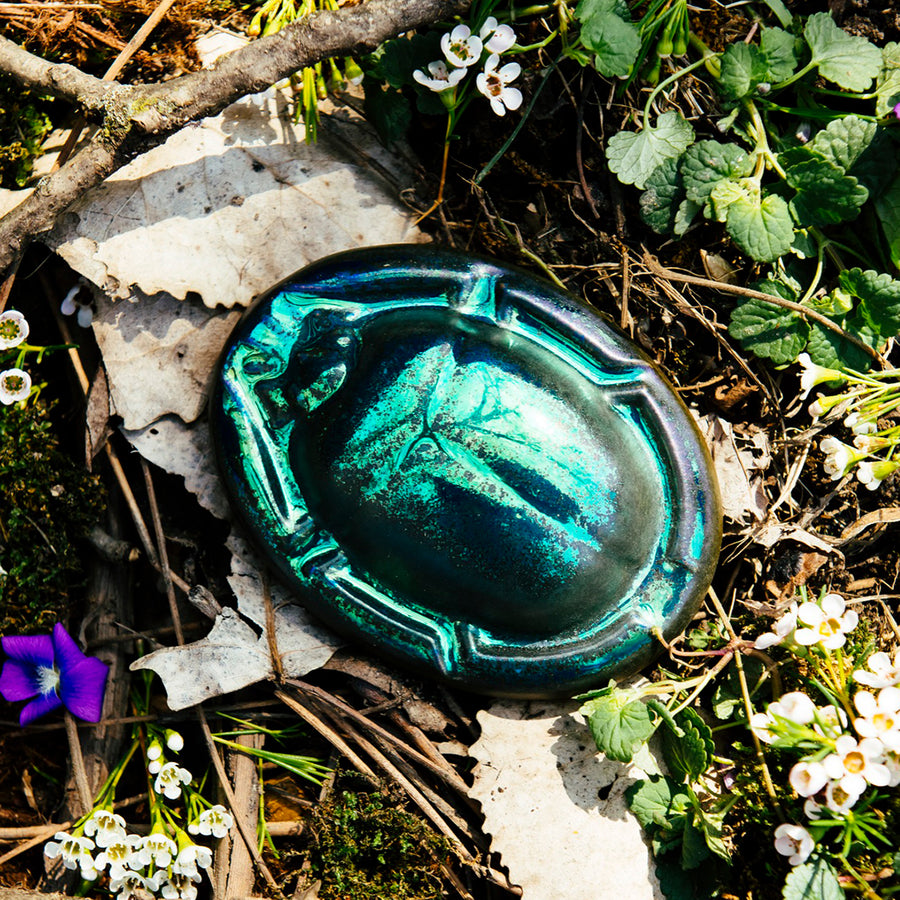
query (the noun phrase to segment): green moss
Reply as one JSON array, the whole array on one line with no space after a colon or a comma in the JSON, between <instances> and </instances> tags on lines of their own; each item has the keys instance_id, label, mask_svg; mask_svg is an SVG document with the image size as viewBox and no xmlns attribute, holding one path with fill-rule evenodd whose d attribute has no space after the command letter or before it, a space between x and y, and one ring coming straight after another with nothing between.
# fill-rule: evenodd
<instances>
[{"instance_id":1,"label":"green moss","mask_svg":"<svg viewBox=\"0 0 900 900\"><path fill-rule=\"evenodd\" d=\"M98 521L102 508L102 496L98 480L72 461L61 449L51 429L46 406L0 406L0 564L7 574L0 576L0 634L47 632L70 604L70 591L84 581L83 552L77 541Z\"/></svg>"},{"instance_id":2,"label":"green moss","mask_svg":"<svg viewBox=\"0 0 900 900\"><path fill-rule=\"evenodd\" d=\"M315 810L308 830L313 842L309 859L312 876L323 881L319 896L323 900L433 900L443 896L440 867L450 854L447 840L435 834L424 822L402 808L402 798L391 793L374 790L367 781L365 790L351 790L346 787L354 776L341 777L330 799Z\"/></svg>"},{"instance_id":3,"label":"green moss","mask_svg":"<svg viewBox=\"0 0 900 900\"><path fill-rule=\"evenodd\" d=\"M7 76L0 75L0 187L12 189L24 186L32 171L35 158L39 153L41 143L52 127L49 113L53 99L19 85Z\"/></svg>"}]
</instances>

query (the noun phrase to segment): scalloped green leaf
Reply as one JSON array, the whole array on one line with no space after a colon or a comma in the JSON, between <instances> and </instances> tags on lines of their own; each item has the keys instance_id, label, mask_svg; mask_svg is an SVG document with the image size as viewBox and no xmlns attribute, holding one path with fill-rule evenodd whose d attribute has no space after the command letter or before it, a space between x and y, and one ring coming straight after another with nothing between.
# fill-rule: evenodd
<instances>
[{"instance_id":1,"label":"scalloped green leaf","mask_svg":"<svg viewBox=\"0 0 900 900\"><path fill-rule=\"evenodd\" d=\"M757 46L737 41L728 45L721 58L721 71L718 82L719 89L732 100L739 100L749 95L759 83L766 79L767 69L766 59Z\"/></svg>"},{"instance_id":2,"label":"scalloped green leaf","mask_svg":"<svg viewBox=\"0 0 900 900\"><path fill-rule=\"evenodd\" d=\"M804 36L811 49L813 66L817 66L822 77L849 91L861 92L867 90L878 76L882 67L882 52L864 37L850 35L837 26L828 12L820 12L808 17L804 30Z\"/></svg>"},{"instance_id":3,"label":"scalloped green leaf","mask_svg":"<svg viewBox=\"0 0 900 900\"><path fill-rule=\"evenodd\" d=\"M775 365L782 365L795 361L806 345L810 335L810 327L799 313L770 304L762 300L752 299L741 302L732 313L728 333L739 341L744 348L753 352L756 356L771 359ZM760 288L765 292L774 293L775 289Z\"/></svg>"},{"instance_id":4,"label":"scalloped green leaf","mask_svg":"<svg viewBox=\"0 0 900 900\"><path fill-rule=\"evenodd\" d=\"M676 830L683 826L686 813L690 807L690 798L683 788L667 776L651 776L627 787L626 796L630 809L643 827L655 826L669 830Z\"/></svg>"},{"instance_id":5,"label":"scalloped green leaf","mask_svg":"<svg viewBox=\"0 0 900 900\"><path fill-rule=\"evenodd\" d=\"M820 857L815 860L795 867L790 871L786 879L782 894L783 900L845 900L845 895L834 869L826 859Z\"/></svg>"},{"instance_id":6,"label":"scalloped green leaf","mask_svg":"<svg viewBox=\"0 0 900 900\"><path fill-rule=\"evenodd\" d=\"M786 170L786 182L798 192L790 201L790 210L800 227L805 227L833 224L855 218L868 198L868 190L853 176L845 175L842 169L826 158L814 158L794 165Z\"/></svg>"},{"instance_id":7,"label":"scalloped green leaf","mask_svg":"<svg viewBox=\"0 0 900 900\"><path fill-rule=\"evenodd\" d=\"M749 174L752 168L752 162L745 152L737 145L732 143L725 144L712 140L704 140L691 145L683 155L680 169L687 198L700 205L705 204L716 185L723 180L740 178Z\"/></svg>"},{"instance_id":8,"label":"scalloped green leaf","mask_svg":"<svg viewBox=\"0 0 900 900\"><path fill-rule=\"evenodd\" d=\"M623 12L627 13L627 7L618 0L580 0L574 13L581 23L581 39L585 47L595 55L594 66L605 77L628 77L639 53L641 41L638 28L623 17Z\"/></svg>"},{"instance_id":9,"label":"scalloped green leaf","mask_svg":"<svg viewBox=\"0 0 900 900\"><path fill-rule=\"evenodd\" d=\"M900 333L900 282L885 273L857 268L840 272L839 281L843 290L860 300L858 308L859 312L871 329L886 339L894 336Z\"/></svg>"},{"instance_id":10,"label":"scalloped green leaf","mask_svg":"<svg viewBox=\"0 0 900 900\"><path fill-rule=\"evenodd\" d=\"M677 159L694 140L694 129L679 111L671 110L661 114L655 124L637 132L620 131L611 137L607 145L606 154L609 167L623 184L632 184L643 190L651 174L667 159Z\"/></svg>"},{"instance_id":11,"label":"scalloped green leaf","mask_svg":"<svg viewBox=\"0 0 900 900\"><path fill-rule=\"evenodd\" d=\"M893 180L886 190L876 197L874 205L888 246L891 259L895 266L900 268L900 174Z\"/></svg>"},{"instance_id":12,"label":"scalloped green leaf","mask_svg":"<svg viewBox=\"0 0 900 900\"><path fill-rule=\"evenodd\" d=\"M678 207L684 197L683 180L679 170L678 159L667 159L650 176L646 182L646 189L641 196L639 205L642 219L657 233L664 234L672 231L675 221Z\"/></svg>"},{"instance_id":13,"label":"scalloped green leaf","mask_svg":"<svg viewBox=\"0 0 900 900\"><path fill-rule=\"evenodd\" d=\"M589 701L579 711L587 717L589 727L599 750L609 758L622 762L629 762L640 747L654 732L655 724L650 710L645 703L639 700L628 700L628 694L622 691L613 692Z\"/></svg>"},{"instance_id":14,"label":"scalloped green leaf","mask_svg":"<svg viewBox=\"0 0 900 900\"><path fill-rule=\"evenodd\" d=\"M863 372L870 368L873 361L871 356L839 334L825 328L813 321L810 325L810 335L806 350L815 364L839 370L850 369ZM859 340L872 347L877 347L880 342L879 337L857 312L837 323Z\"/></svg>"},{"instance_id":15,"label":"scalloped green leaf","mask_svg":"<svg viewBox=\"0 0 900 900\"><path fill-rule=\"evenodd\" d=\"M879 117L885 116L892 111L896 104L900 102L900 44L892 42L882 48L882 67L876 82L876 107L875 114Z\"/></svg>"},{"instance_id":16,"label":"scalloped green leaf","mask_svg":"<svg viewBox=\"0 0 900 900\"><path fill-rule=\"evenodd\" d=\"M679 237L686 233L686 232L701 209L701 205L685 198L679 205L677 210L672 228L674 234Z\"/></svg>"},{"instance_id":17,"label":"scalloped green leaf","mask_svg":"<svg viewBox=\"0 0 900 900\"><path fill-rule=\"evenodd\" d=\"M690 722L679 719L679 724L684 734L677 736L670 728L662 731L662 743L665 762L672 776L680 780L695 781L709 766L709 755L704 737L694 722Z\"/></svg>"},{"instance_id":18,"label":"scalloped green leaf","mask_svg":"<svg viewBox=\"0 0 900 900\"><path fill-rule=\"evenodd\" d=\"M737 197L728 207L725 221L727 231L741 250L759 262L771 262L790 251L793 239L793 224L788 206L784 199L776 195L769 195L763 198L751 192L745 192L743 196Z\"/></svg>"},{"instance_id":19,"label":"scalloped green leaf","mask_svg":"<svg viewBox=\"0 0 900 900\"><path fill-rule=\"evenodd\" d=\"M797 58L795 50L795 37L790 33L778 27L765 28L761 30L760 47L765 65L764 80L770 83L775 83L785 80L791 76L797 67Z\"/></svg>"},{"instance_id":20,"label":"scalloped green leaf","mask_svg":"<svg viewBox=\"0 0 900 900\"><path fill-rule=\"evenodd\" d=\"M812 150L842 169L845 173L849 173L851 169L871 144L878 130L875 122L852 115L832 120L825 128L818 132L808 146Z\"/></svg>"}]
</instances>

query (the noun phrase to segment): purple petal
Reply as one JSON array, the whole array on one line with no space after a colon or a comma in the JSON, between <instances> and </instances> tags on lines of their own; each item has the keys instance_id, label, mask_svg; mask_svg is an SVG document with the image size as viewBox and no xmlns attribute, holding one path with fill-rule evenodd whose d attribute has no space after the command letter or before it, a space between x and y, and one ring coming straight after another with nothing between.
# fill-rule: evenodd
<instances>
[{"instance_id":1,"label":"purple petal","mask_svg":"<svg viewBox=\"0 0 900 900\"><path fill-rule=\"evenodd\" d=\"M20 725L24 727L36 719L60 707L63 704L56 692L45 695L39 696L23 708L20 714Z\"/></svg>"},{"instance_id":2,"label":"purple petal","mask_svg":"<svg viewBox=\"0 0 900 900\"><path fill-rule=\"evenodd\" d=\"M69 672L87 657L62 625L58 623L53 628L52 641L56 667L60 672L63 682L67 679Z\"/></svg>"},{"instance_id":3,"label":"purple petal","mask_svg":"<svg viewBox=\"0 0 900 900\"><path fill-rule=\"evenodd\" d=\"M52 668L54 664L54 643L49 635L39 635L37 636L13 636L3 637L0 641L4 653L11 658L31 665L34 668L41 667Z\"/></svg>"},{"instance_id":4,"label":"purple petal","mask_svg":"<svg viewBox=\"0 0 900 900\"><path fill-rule=\"evenodd\" d=\"M86 721L97 722L101 717L106 683L109 667L96 657L83 657L80 662L62 673L60 684L61 701L72 714Z\"/></svg>"},{"instance_id":5,"label":"purple petal","mask_svg":"<svg viewBox=\"0 0 900 900\"><path fill-rule=\"evenodd\" d=\"M0 673L0 693L8 702L14 702L29 699L40 693L40 687L36 674L36 670L33 666L14 659L6 660Z\"/></svg>"}]
</instances>

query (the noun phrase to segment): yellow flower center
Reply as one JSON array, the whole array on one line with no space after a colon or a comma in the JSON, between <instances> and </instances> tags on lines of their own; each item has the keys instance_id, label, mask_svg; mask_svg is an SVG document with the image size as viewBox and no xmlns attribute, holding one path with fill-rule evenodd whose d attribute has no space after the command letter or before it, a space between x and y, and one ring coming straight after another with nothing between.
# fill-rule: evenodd
<instances>
[{"instance_id":1,"label":"yellow flower center","mask_svg":"<svg viewBox=\"0 0 900 900\"><path fill-rule=\"evenodd\" d=\"M852 751L844 757L844 764L845 768L849 773L856 774L862 772L865 768L865 757L858 751Z\"/></svg>"}]
</instances>

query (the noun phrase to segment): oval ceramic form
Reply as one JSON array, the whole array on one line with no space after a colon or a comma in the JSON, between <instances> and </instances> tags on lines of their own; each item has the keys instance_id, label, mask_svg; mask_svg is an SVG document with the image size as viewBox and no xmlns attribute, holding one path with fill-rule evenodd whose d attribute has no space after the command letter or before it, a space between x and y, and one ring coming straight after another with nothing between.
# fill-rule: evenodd
<instances>
[{"instance_id":1,"label":"oval ceramic form","mask_svg":"<svg viewBox=\"0 0 900 900\"><path fill-rule=\"evenodd\" d=\"M481 259L427 247L403 245L343 253L306 268L261 299L241 322L226 349L212 404L213 437L232 500L265 555L302 593L303 602L336 629L416 669L482 693L526 697L564 695L637 670L652 659L659 644L652 632L671 638L688 623L710 583L721 540L721 513L709 456L689 414L664 379L638 349L572 297L537 279Z\"/></svg>"}]
</instances>

